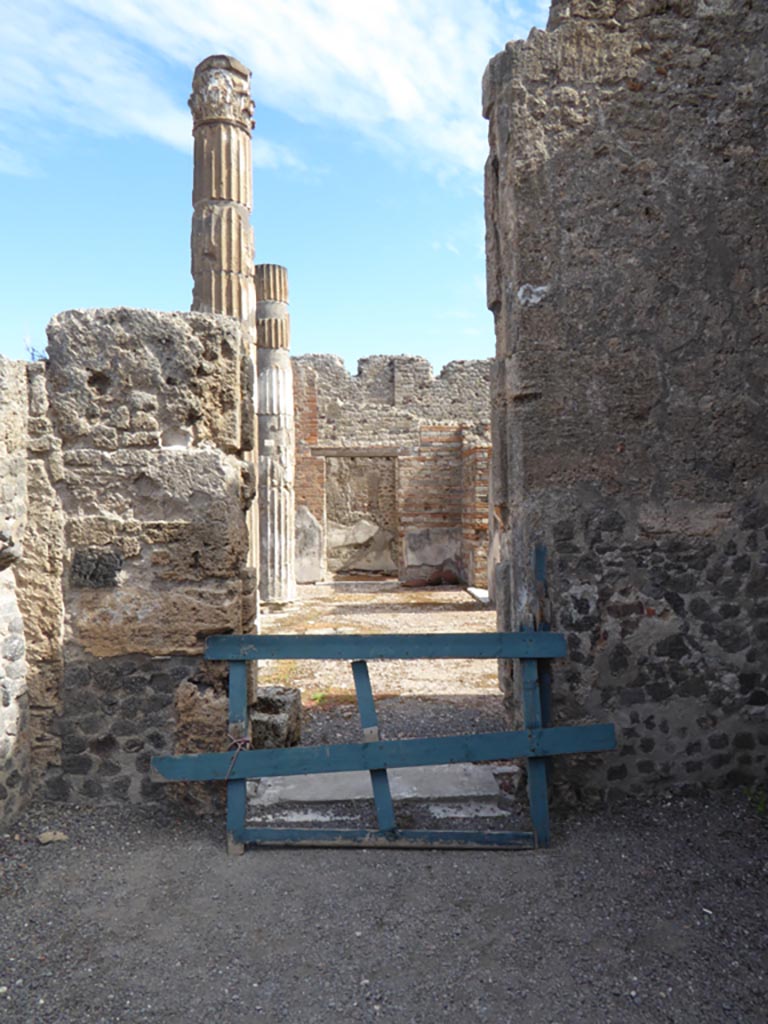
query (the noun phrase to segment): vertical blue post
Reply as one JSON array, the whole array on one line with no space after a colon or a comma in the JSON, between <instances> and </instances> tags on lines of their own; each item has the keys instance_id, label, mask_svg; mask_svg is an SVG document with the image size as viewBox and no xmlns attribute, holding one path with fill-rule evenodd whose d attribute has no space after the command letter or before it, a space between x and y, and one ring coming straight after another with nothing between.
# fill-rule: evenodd
<instances>
[{"instance_id":1,"label":"vertical blue post","mask_svg":"<svg viewBox=\"0 0 768 1024\"><path fill-rule=\"evenodd\" d=\"M247 691L247 666L245 662L229 662L229 735L235 741L246 738L248 734L247 712L248 708ZM245 826L246 812L246 791L247 781L243 779L227 780L227 850L232 856L244 853L244 845L240 837ZM232 756L236 756L236 750Z\"/></svg>"},{"instance_id":2,"label":"vertical blue post","mask_svg":"<svg viewBox=\"0 0 768 1024\"><path fill-rule=\"evenodd\" d=\"M379 736L378 720L373 698L367 665L366 661L353 661L352 666L361 723L365 742L378 742ZM370 772L379 830L383 832L394 832L396 827L394 808L386 769L375 769Z\"/></svg>"},{"instance_id":3,"label":"vertical blue post","mask_svg":"<svg viewBox=\"0 0 768 1024\"><path fill-rule=\"evenodd\" d=\"M528 757L528 790L530 810L537 847L548 847L550 839L546 757ZM542 725L542 712L538 678L538 668L537 661L533 659L521 659L522 672L524 725L527 730L541 729Z\"/></svg>"},{"instance_id":4,"label":"vertical blue post","mask_svg":"<svg viewBox=\"0 0 768 1024\"><path fill-rule=\"evenodd\" d=\"M547 561L547 547L542 544L536 544L534 551L534 573L538 603L536 618L536 630L550 632L551 624L549 620L549 597L546 573ZM544 727L550 726L552 719L552 676L550 667L548 662L541 660L539 664L539 684L542 712L542 723Z\"/></svg>"}]
</instances>

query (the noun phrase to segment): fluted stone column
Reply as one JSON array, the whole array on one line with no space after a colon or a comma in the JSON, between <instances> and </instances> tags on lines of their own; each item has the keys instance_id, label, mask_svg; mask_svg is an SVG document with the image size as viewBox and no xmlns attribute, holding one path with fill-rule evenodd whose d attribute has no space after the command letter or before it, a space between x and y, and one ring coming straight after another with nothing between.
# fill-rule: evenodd
<instances>
[{"instance_id":1,"label":"fluted stone column","mask_svg":"<svg viewBox=\"0 0 768 1024\"><path fill-rule=\"evenodd\" d=\"M254 370L256 363L256 302L253 270L254 252L253 230L250 221L252 202L252 164L251 137L254 104L250 94L251 72L231 56L215 55L204 60L196 68L189 103L193 117L194 155L193 213L191 239L191 265L194 284L192 310L233 316L242 321ZM249 563L256 574L259 566L258 507L254 501L248 515L250 540Z\"/></svg>"},{"instance_id":2,"label":"fluted stone column","mask_svg":"<svg viewBox=\"0 0 768 1024\"><path fill-rule=\"evenodd\" d=\"M283 266L264 264L255 267L257 303L257 362L259 481L260 599L267 604L284 604L296 599L294 481L295 437L293 395L293 373L289 350L289 325L287 272Z\"/></svg>"}]
</instances>

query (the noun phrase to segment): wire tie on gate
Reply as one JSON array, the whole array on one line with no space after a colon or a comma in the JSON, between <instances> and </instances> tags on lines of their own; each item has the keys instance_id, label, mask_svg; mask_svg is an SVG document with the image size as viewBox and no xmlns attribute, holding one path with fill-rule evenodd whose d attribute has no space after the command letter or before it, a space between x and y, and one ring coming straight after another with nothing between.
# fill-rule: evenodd
<instances>
[{"instance_id":1,"label":"wire tie on gate","mask_svg":"<svg viewBox=\"0 0 768 1024\"><path fill-rule=\"evenodd\" d=\"M234 737L230 734L227 735L231 742L228 750L234 752L224 781L229 782L231 774L235 766L240 752L251 748L250 740L246 737L242 737L238 738Z\"/></svg>"}]
</instances>

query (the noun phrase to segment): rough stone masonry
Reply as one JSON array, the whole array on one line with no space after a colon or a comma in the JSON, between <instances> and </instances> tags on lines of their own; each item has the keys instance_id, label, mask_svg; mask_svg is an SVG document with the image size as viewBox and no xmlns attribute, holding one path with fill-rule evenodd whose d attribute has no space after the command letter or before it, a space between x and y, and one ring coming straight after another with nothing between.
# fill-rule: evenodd
<instances>
[{"instance_id":1,"label":"rough stone masonry","mask_svg":"<svg viewBox=\"0 0 768 1024\"><path fill-rule=\"evenodd\" d=\"M222 671L201 661L205 636L251 629L257 614L258 514L254 512L254 386L256 307L251 226L250 72L231 57L214 56L196 68L191 101L195 139L192 244L195 313L186 316L127 309L72 311L56 316L48 327L48 363L0 363L0 820L10 820L35 788L62 799L143 799L155 795L148 777L150 754L164 750L220 749L226 746L227 686Z\"/></svg>"},{"instance_id":2,"label":"rough stone masonry","mask_svg":"<svg viewBox=\"0 0 768 1024\"><path fill-rule=\"evenodd\" d=\"M538 541L548 545L553 626L569 635L569 663L556 666L556 718L614 720L621 743L616 755L582 762L574 782L586 792L697 784L748 784L765 779L768 736L768 514L766 403L768 272L768 6L748 0L572 0L553 4L547 32L536 31L491 60L484 80L484 107L491 126L486 188L488 303L496 318L497 350L493 387L493 497L500 555L495 577L500 627L513 629L530 620L535 603L531 552Z\"/></svg>"},{"instance_id":3,"label":"rough stone masonry","mask_svg":"<svg viewBox=\"0 0 768 1024\"><path fill-rule=\"evenodd\" d=\"M0 818L11 819L25 794L40 785L49 797L78 799L141 799L152 795L148 760L154 751L226 747L226 681L201 660L203 641L210 633L241 632L253 618L256 599L253 575L247 568L248 537L246 513L255 492L252 465L243 456L253 448L252 374L239 322L218 316L115 309L61 313L49 324L49 364L0 363L0 459L3 468L2 545L0 551L0 641L2 656L0 729Z\"/></svg>"},{"instance_id":4,"label":"rough stone masonry","mask_svg":"<svg viewBox=\"0 0 768 1024\"><path fill-rule=\"evenodd\" d=\"M17 573L24 549L27 513L27 446L28 412L26 401L17 401L18 394L26 395L26 370L24 364L0 358L0 470L0 821L12 818L21 808L31 788L29 695L27 677L27 645L25 639Z\"/></svg>"}]
</instances>

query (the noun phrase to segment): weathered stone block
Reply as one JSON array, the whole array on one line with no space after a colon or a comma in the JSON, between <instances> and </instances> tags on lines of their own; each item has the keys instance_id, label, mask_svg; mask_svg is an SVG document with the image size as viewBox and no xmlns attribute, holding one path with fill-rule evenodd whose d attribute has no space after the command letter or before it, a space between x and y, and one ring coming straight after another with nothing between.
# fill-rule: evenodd
<instances>
[{"instance_id":1,"label":"weathered stone block","mask_svg":"<svg viewBox=\"0 0 768 1024\"><path fill-rule=\"evenodd\" d=\"M85 587L97 589L117 586L118 574L123 564L123 559L121 553L117 551L106 551L89 548L75 551L70 570L70 585L74 587Z\"/></svg>"},{"instance_id":2,"label":"weathered stone block","mask_svg":"<svg viewBox=\"0 0 768 1024\"><path fill-rule=\"evenodd\" d=\"M400 578L406 583L412 585L433 585L441 583L458 584L461 580L460 574L462 535L460 528L436 528L407 528L404 533L404 544L403 567Z\"/></svg>"},{"instance_id":3,"label":"weathered stone block","mask_svg":"<svg viewBox=\"0 0 768 1024\"><path fill-rule=\"evenodd\" d=\"M245 434L252 434L252 406L243 375L243 341L240 325L234 320L203 314L164 313L120 308L101 310L75 310L56 315L49 326L47 384L51 418L56 434L66 446L117 449L126 445L188 447L207 442L232 453L246 449Z\"/></svg>"},{"instance_id":4,"label":"weathered stone block","mask_svg":"<svg viewBox=\"0 0 768 1024\"><path fill-rule=\"evenodd\" d=\"M296 579L298 583L310 583L319 581L324 578L325 566L325 546L323 529L314 516L305 505L298 505L296 509L296 558L295 565Z\"/></svg>"},{"instance_id":5,"label":"weathered stone block","mask_svg":"<svg viewBox=\"0 0 768 1024\"><path fill-rule=\"evenodd\" d=\"M107 657L136 651L158 655L200 651L205 635L243 629L243 590L239 574L247 557L248 543L243 504L241 462L210 447L184 450L122 451L113 455L82 449L68 453L65 480L60 487L72 524L66 532L78 545L72 557L67 598L67 635L92 654Z\"/></svg>"},{"instance_id":6,"label":"weathered stone block","mask_svg":"<svg viewBox=\"0 0 768 1024\"><path fill-rule=\"evenodd\" d=\"M394 536L390 531L384 530L369 520L362 518L348 525L327 521L326 548L328 569L332 572L374 572L390 575L396 574L397 566L392 556Z\"/></svg>"},{"instance_id":7,"label":"weathered stone block","mask_svg":"<svg viewBox=\"0 0 768 1024\"><path fill-rule=\"evenodd\" d=\"M300 742L301 730L301 694L298 689L279 686L263 686L258 688L251 710L250 716L252 745L256 748L276 748L296 745Z\"/></svg>"}]
</instances>

